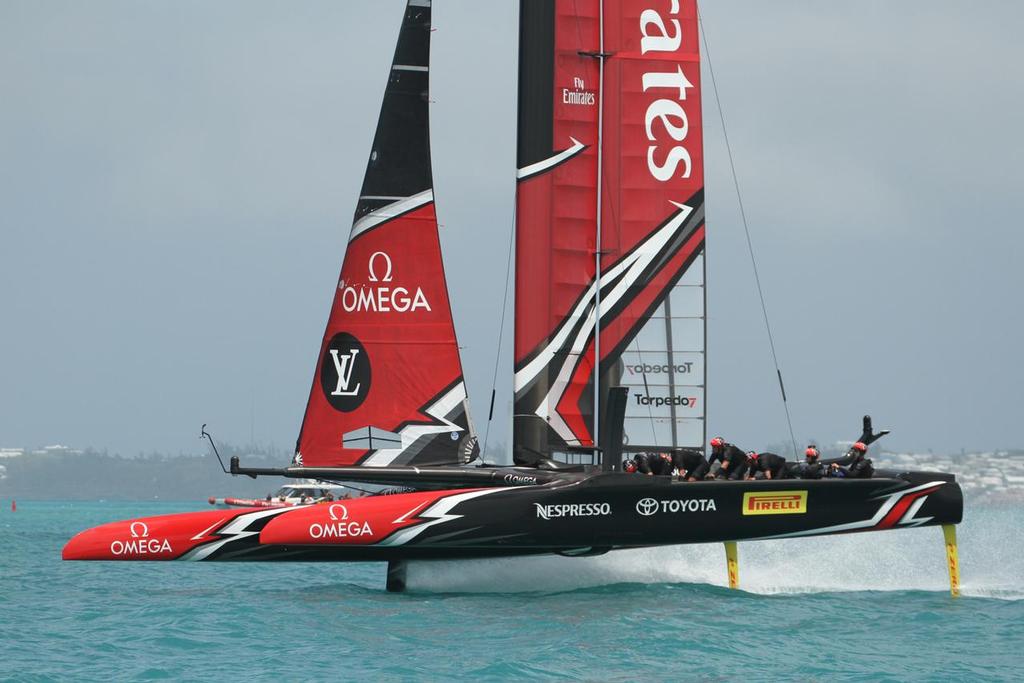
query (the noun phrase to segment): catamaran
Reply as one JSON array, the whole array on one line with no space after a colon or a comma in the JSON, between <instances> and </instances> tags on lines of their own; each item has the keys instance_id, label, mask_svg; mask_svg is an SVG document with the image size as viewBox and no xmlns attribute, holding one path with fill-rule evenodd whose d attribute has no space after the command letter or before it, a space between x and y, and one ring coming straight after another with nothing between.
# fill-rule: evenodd
<instances>
[{"instance_id":1,"label":"catamaran","mask_svg":"<svg viewBox=\"0 0 1024 683\"><path fill-rule=\"evenodd\" d=\"M944 525L953 593L957 591L955 527L962 519L963 495L952 474L877 470L871 479L692 481L622 472L623 453L705 447L706 368L704 163L698 14L695 0L522 0L520 9L515 257L513 466L481 465L449 300L435 212L429 134L431 0L408 0L357 207L292 462L283 468L248 468L232 457L231 473L407 487L410 492L294 507L205 511L120 521L83 531L68 542L62 554L68 560L387 561L389 590L404 589L407 561L549 554L584 556L643 546L725 542L729 584L738 584L736 542ZM877 438L867 423L863 440Z\"/></svg>"}]
</instances>

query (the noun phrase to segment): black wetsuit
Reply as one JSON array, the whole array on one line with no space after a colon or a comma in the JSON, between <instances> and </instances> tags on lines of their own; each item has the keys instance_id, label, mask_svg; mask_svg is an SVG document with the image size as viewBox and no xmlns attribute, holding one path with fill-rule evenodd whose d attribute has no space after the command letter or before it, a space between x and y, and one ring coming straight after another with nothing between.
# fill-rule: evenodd
<instances>
[{"instance_id":1,"label":"black wetsuit","mask_svg":"<svg viewBox=\"0 0 1024 683\"><path fill-rule=\"evenodd\" d=\"M744 458L735 464L731 464L728 473L728 479L733 480L743 480L747 476L751 462L744 454Z\"/></svg>"},{"instance_id":2,"label":"black wetsuit","mask_svg":"<svg viewBox=\"0 0 1024 683\"><path fill-rule=\"evenodd\" d=\"M873 464L871 460L867 458L862 454L854 456L854 462L846 469L846 477L851 478L871 478L874 472Z\"/></svg>"},{"instance_id":3,"label":"black wetsuit","mask_svg":"<svg viewBox=\"0 0 1024 683\"><path fill-rule=\"evenodd\" d=\"M748 475L755 475L760 472L765 473L770 473L772 479L782 479L787 477L787 464L785 458L773 453L768 452L759 454L755 463L748 468Z\"/></svg>"},{"instance_id":4,"label":"black wetsuit","mask_svg":"<svg viewBox=\"0 0 1024 683\"><path fill-rule=\"evenodd\" d=\"M746 454L740 449L731 443L726 443L717 453L713 450L712 455L709 459L709 465L713 464L716 460L720 460L723 468L728 462L728 466L725 470L720 469L715 472L715 477L723 479L731 477L740 465L745 462Z\"/></svg>"},{"instance_id":5,"label":"black wetsuit","mask_svg":"<svg viewBox=\"0 0 1024 683\"><path fill-rule=\"evenodd\" d=\"M652 471L658 475L664 475L671 476L675 470L675 467L671 457L667 453L665 458L660 455L662 454L651 454L659 461L656 465L652 462Z\"/></svg>"},{"instance_id":6,"label":"black wetsuit","mask_svg":"<svg viewBox=\"0 0 1024 683\"><path fill-rule=\"evenodd\" d=\"M816 461L817 462L805 462L798 465L794 474L795 477L801 479L820 479L825 475L821 463Z\"/></svg>"},{"instance_id":7,"label":"black wetsuit","mask_svg":"<svg viewBox=\"0 0 1024 683\"><path fill-rule=\"evenodd\" d=\"M651 474L647 459L647 455L643 453L636 453L631 460L636 466L636 473Z\"/></svg>"},{"instance_id":8,"label":"black wetsuit","mask_svg":"<svg viewBox=\"0 0 1024 683\"><path fill-rule=\"evenodd\" d=\"M707 473L709 468L709 463L701 451L694 449L676 449L672 452L674 465L679 471L681 478L686 478L703 479Z\"/></svg>"},{"instance_id":9,"label":"black wetsuit","mask_svg":"<svg viewBox=\"0 0 1024 683\"><path fill-rule=\"evenodd\" d=\"M663 458L658 453L638 453L634 458L638 471L645 474L660 475L671 475L673 469L673 465L671 460Z\"/></svg>"}]
</instances>

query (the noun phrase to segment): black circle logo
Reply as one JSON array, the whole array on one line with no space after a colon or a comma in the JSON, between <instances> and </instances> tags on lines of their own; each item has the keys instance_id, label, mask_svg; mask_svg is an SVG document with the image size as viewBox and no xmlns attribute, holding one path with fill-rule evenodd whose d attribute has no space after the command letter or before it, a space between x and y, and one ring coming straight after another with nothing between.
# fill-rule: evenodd
<instances>
[{"instance_id":1,"label":"black circle logo","mask_svg":"<svg viewBox=\"0 0 1024 683\"><path fill-rule=\"evenodd\" d=\"M341 332L332 337L323 354L320 370L320 381L323 393L329 404L335 409L342 412L351 412L357 409L365 400L369 392L371 380L371 366L369 357L363 345L352 334Z\"/></svg>"}]
</instances>

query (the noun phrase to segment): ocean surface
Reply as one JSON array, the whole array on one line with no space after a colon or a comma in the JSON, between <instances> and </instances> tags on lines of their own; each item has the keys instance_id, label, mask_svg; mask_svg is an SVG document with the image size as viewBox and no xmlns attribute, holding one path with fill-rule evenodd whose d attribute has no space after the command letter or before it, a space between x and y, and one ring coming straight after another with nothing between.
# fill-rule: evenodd
<instances>
[{"instance_id":1,"label":"ocean surface","mask_svg":"<svg viewBox=\"0 0 1024 683\"><path fill-rule=\"evenodd\" d=\"M740 543L740 592L725 589L724 551L717 545L620 552L594 558L538 558L410 565L407 594L384 592L384 564L63 563L60 548L76 532L106 521L209 507L204 503L74 503L19 501L17 513L3 500L0 512L0 680L85 680L172 679L313 681L317 680L570 679L610 681L712 679L737 680L1024 680L1024 507L969 507L959 533L964 598L949 598L941 530L928 528L818 539Z\"/></svg>"}]
</instances>

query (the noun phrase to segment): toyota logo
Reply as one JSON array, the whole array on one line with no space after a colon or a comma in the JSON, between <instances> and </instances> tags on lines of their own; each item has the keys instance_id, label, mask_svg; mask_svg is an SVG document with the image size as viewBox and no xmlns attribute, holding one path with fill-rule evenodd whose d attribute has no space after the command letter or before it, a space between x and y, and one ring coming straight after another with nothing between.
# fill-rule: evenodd
<instances>
[{"instance_id":1,"label":"toyota logo","mask_svg":"<svg viewBox=\"0 0 1024 683\"><path fill-rule=\"evenodd\" d=\"M657 512L658 502L652 498L645 498L640 500L636 504L636 509L639 514L645 516L652 516Z\"/></svg>"}]
</instances>

